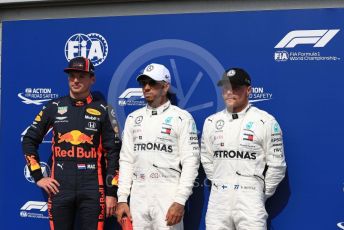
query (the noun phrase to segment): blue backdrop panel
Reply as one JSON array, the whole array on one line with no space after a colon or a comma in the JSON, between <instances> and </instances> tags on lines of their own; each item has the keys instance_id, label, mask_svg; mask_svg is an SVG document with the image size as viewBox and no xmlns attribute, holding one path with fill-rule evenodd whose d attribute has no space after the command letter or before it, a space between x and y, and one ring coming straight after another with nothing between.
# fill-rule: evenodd
<instances>
[{"instance_id":1,"label":"blue backdrop panel","mask_svg":"<svg viewBox=\"0 0 344 230\"><path fill-rule=\"evenodd\" d=\"M88 56L96 66L97 82L93 90L100 92L114 108L122 130L127 113L144 105L139 87L134 79L148 63L155 62L164 64L171 70L173 87L179 106L190 111L195 118L200 135L204 119L224 107L216 83L225 69L236 66L246 68L253 80L253 92L250 99L257 107L267 110L277 118L284 132L285 150L288 167L287 175L274 196L267 203L267 209L270 215L269 224L270 229L286 230L295 229L344 229L343 209L344 205L344 176L342 164L344 155L340 147L344 136L342 130L343 99L341 90L344 83L343 73L344 29L344 9L319 9L313 10L264 11L256 12L214 13L112 17L74 19L9 21L3 23L1 112L0 173L2 187L0 191L1 229L48 229L46 195L33 184L26 171L20 143L23 134L46 101L68 93L67 78L63 71L68 59L80 55ZM209 193L209 186L202 170L195 184L194 193L186 206L185 229L204 229L204 219ZM46 175L50 173L49 164L51 132L47 134L40 148L41 161Z\"/></svg>"}]
</instances>

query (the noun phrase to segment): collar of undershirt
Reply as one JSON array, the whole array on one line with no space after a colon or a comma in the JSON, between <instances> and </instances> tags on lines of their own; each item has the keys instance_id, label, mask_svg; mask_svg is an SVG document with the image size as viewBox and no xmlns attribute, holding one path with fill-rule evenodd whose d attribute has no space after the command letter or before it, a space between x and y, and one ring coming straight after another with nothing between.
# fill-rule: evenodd
<instances>
[{"instance_id":1,"label":"collar of undershirt","mask_svg":"<svg viewBox=\"0 0 344 230\"><path fill-rule=\"evenodd\" d=\"M147 114L151 116L162 114L164 112L169 108L171 104L169 100L162 105L156 108L154 108L150 106L147 103L146 110Z\"/></svg>"},{"instance_id":2,"label":"collar of undershirt","mask_svg":"<svg viewBox=\"0 0 344 230\"><path fill-rule=\"evenodd\" d=\"M241 112L237 113L232 113L227 110L227 109L225 110L228 117L233 118L231 119L236 119L241 118L246 115L246 114L250 109L253 106L250 104L248 104Z\"/></svg>"},{"instance_id":3,"label":"collar of undershirt","mask_svg":"<svg viewBox=\"0 0 344 230\"><path fill-rule=\"evenodd\" d=\"M74 99L70 97L72 105L78 107L80 107L91 103L93 99L92 95L90 94L84 99Z\"/></svg>"}]
</instances>

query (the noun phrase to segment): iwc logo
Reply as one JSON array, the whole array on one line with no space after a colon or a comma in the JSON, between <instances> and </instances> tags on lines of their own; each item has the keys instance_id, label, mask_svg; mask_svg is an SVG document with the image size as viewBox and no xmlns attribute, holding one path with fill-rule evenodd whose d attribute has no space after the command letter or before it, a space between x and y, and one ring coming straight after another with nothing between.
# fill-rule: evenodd
<instances>
[{"instance_id":1,"label":"iwc logo","mask_svg":"<svg viewBox=\"0 0 344 230\"><path fill-rule=\"evenodd\" d=\"M65 56L68 61L76 57L81 56L86 57L91 60L95 67L104 62L108 54L108 44L104 37L100 34L94 33L86 34L78 33L71 36L67 41L65 45Z\"/></svg>"}]
</instances>

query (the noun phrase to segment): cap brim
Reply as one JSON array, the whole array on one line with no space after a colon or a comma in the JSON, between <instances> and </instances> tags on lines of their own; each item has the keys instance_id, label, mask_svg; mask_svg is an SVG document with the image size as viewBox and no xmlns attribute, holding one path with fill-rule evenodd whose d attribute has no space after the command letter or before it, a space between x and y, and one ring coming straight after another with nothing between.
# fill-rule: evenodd
<instances>
[{"instance_id":1,"label":"cap brim","mask_svg":"<svg viewBox=\"0 0 344 230\"><path fill-rule=\"evenodd\" d=\"M248 85L248 84L241 81L239 81L235 79L227 80L223 80L223 79L219 81L218 80L217 86L224 86L222 85L230 83L232 85Z\"/></svg>"},{"instance_id":2,"label":"cap brim","mask_svg":"<svg viewBox=\"0 0 344 230\"><path fill-rule=\"evenodd\" d=\"M158 82L162 80L157 80L150 76L145 74L142 74L140 75L136 78L137 81L141 81L140 80L146 77L147 78L149 78L155 81L159 81Z\"/></svg>"},{"instance_id":3,"label":"cap brim","mask_svg":"<svg viewBox=\"0 0 344 230\"><path fill-rule=\"evenodd\" d=\"M145 77L147 77L154 80L154 79L147 75L143 74L139 75L136 79L138 81L139 81Z\"/></svg>"},{"instance_id":4,"label":"cap brim","mask_svg":"<svg viewBox=\"0 0 344 230\"><path fill-rule=\"evenodd\" d=\"M227 83L227 84L231 82L228 80L222 80L224 79L220 80L217 82L217 86L222 86Z\"/></svg>"},{"instance_id":5,"label":"cap brim","mask_svg":"<svg viewBox=\"0 0 344 230\"><path fill-rule=\"evenodd\" d=\"M64 71L65 73L69 73L73 71L80 72L89 73L94 74L94 72L92 71L87 71L76 68L65 68Z\"/></svg>"}]
</instances>

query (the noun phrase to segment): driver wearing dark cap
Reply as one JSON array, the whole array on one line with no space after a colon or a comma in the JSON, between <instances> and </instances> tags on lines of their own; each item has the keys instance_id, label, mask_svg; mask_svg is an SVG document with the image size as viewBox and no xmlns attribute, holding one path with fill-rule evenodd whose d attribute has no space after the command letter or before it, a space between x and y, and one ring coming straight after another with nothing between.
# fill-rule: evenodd
<instances>
[{"instance_id":1,"label":"driver wearing dark cap","mask_svg":"<svg viewBox=\"0 0 344 230\"><path fill-rule=\"evenodd\" d=\"M283 146L282 133L280 126L273 116L266 112L257 108L249 103L249 96L251 92L251 78L245 70L240 68L229 68L218 82L226 107L225 109L208 117L204 122L201 147L201 162L208 178L212 182L212 186L206 216L206 228L210 230L237 230L241 229L262 230L267 229L266 222L268 215L265 209L265 200L272 196L285 175L286 165Z\"/></svg>"},{"instance_id":2,"label":"driver wearing dark cap","mask_svg":"<svg viewBox=\"0 0 344 230\"><path fill-rule=\"evenodd\" d=\"M23 138L22 144L24 153L30 173L37 185L48 193L49 197L48 206L49 210L50 228L56 230L73 230L77 214L80 229L87 230L103 229L105 216L110 216L114 214L117 202L116 194L117 190L117 183L118 163L121 144L112 127L109 117L107 104L103 101L92 96L91 87L95 82L94 66L89 59L82 57L77 57L69 61L68 67L64 69L68 76L69 92L68 96L58 98L47 103L38 114ZM52 150L52 172L50 176L44 177L41 170L38 148L44 137L51 127L53 131Z\"/></svg>"}]
</instances>

